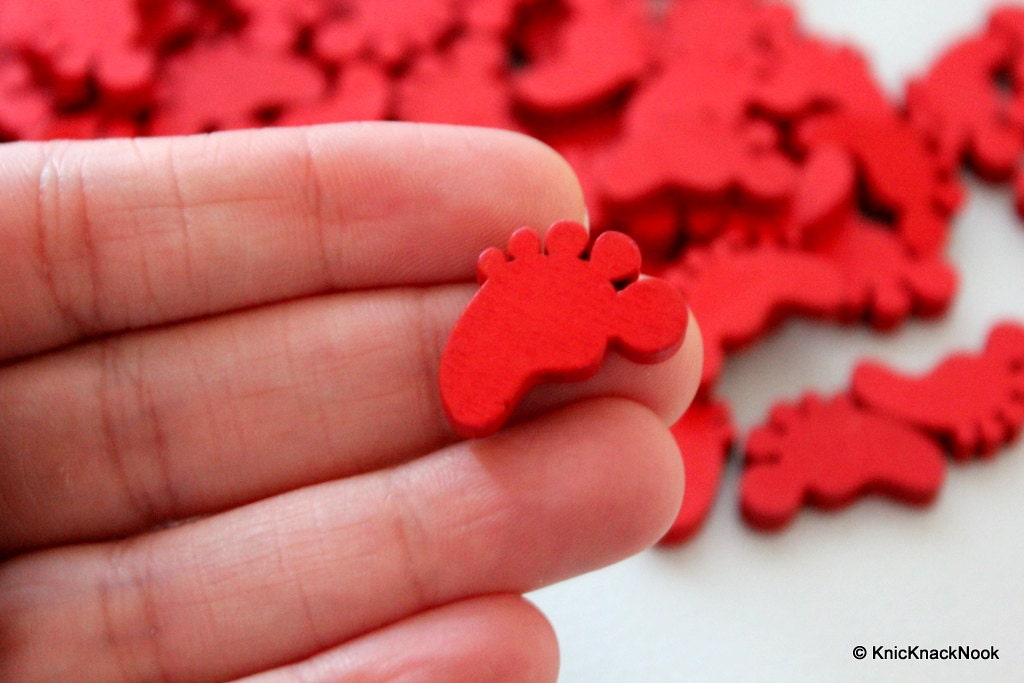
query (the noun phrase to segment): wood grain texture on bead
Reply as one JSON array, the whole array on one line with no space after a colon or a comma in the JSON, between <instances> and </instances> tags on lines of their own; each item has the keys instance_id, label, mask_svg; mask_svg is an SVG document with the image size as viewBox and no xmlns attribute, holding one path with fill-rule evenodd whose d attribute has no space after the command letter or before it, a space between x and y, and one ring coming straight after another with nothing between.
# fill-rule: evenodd
<instances>
[{"instance_id":1,"label":"wood grain texture on bead","mask_svg":"<svg viewBox=\"0 0 1024 683\"><path fill-rule=\"evenodd\" d=\"M529 389L542 382L582 380L596 373L610 347L636 362L653 363L666 359L680 347L686 331L688 312L682 295L665 281L652 278L638 280L641 254L633 241L622 233L608 232L598 237L587 255L588 231L578 223L563 221L550 226L543 244L534 229L522 228L510 237L507 254L494 247L482 252L477 266L481 287L457 323L443 353L440 370L441 397L447 416L458 433L471 439L487 436L500 428Z\"/></svg>"}]
</instances>

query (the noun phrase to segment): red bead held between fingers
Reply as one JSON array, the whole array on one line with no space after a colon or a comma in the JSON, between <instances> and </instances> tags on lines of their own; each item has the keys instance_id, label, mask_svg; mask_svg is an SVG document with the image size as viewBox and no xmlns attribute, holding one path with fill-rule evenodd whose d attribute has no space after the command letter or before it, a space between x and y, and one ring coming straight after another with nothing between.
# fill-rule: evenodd
<instances>
[{"instance_id":1,"label":"red bead held between fingers","mask_svg":"<svg viewBox=\"0 0 1024 683\"><path fill-rule=\"evenodd\" d=\"M640 260L638 247L625 235L604 233L586 256L587 229L576 222L562 221L550 226L542 249L539 236L531 228L522 228L511 236L507 255L492 247L482 252L477 273L482 286L458 321L442 355L439 380L443 406L451 424L462 437L479 438L492 434L504 424L520 400L532 386L548 381L578 381L596 374L610 346L635 362L650 363L662 361L680 348L687 328L688 312L683 296L668 283L651 277L637 282Z\"/></svg>"}]
</instances>

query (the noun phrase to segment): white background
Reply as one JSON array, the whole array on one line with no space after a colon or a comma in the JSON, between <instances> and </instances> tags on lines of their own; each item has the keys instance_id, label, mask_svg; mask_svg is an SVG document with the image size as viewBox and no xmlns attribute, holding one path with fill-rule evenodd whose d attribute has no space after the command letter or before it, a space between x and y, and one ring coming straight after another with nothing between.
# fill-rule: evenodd
<instances>
[{"instance_id":1,"label":"white background","mask_svg":"<svg viewBox=\"0 0 1024 683\"><path fill-rule=\"evenodd\" d=\"M651 550L618 565L530 595L549 616L558 632L563 655L562 682L762 681L1023 681L1024 669L1024 443L1000 452L995 460L950 466L943 491L934 505L921 511L877 499L865 499L834 515L803 510L790 528L775 535L748 530L739 517L736 496L738 474L735 459L728 468L713 514L700 535L681 547ZM810 388L830 395L845 388L856 360L869 355L907 371L925 371L954 350L978 351L992 325L1003 318L1024 321L1024 225L1013 216L1010 190L970 181L968 200L955 223L949 255L961 272L961 293L948 315L935 322L912 321L893 334L879 335L863 329L794 322L728 362L719 394L731 401L742 434L763 419L774 400L792 400ZM908 76L922 72L952 40L981 28L992 2L945 0L800 0L801 20L810 32L856 44L873 60L878 76L891 93L900 93ZM999 662L859 661L851 655L855 645L944 647L957 644L999 648Z\"/></svg>"}]
</instances>

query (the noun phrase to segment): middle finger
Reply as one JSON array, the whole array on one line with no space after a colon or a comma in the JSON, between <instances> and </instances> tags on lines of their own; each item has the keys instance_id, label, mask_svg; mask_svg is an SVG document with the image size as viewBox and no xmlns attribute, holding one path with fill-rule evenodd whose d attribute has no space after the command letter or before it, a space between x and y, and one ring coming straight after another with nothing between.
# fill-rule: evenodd
<instances>
[{"instance_id":1,"label":"middle finger","mask_svg":"<svg viewBox=\"0 0 1024 683\"><path fill-rule=\"evenodd\" d=\"M39 681L74 666L76 680L108 680L117 676L141 680L213 680L239 676L296 661L407 616L466 597L500 593L521 593L616 561L656 541L678 508L683 479L679 452L669 432L650 411L627 399L595 399L568 407L481 441L459 443L401 466L297 490L189 524L124 541L31 553L0 567L0 640L10 647L0 673L24 681L29 670Z\"/></svg>"},{"instance_id":2,"label":"middle finger","mask_svg":"<svg viewBox=\"0 0 1024 683\"><path fill-rule=\"evenodd\" d=\"M324 296L96 342L0 369L0 469L13 474L0 479L0 500L11 509L0 517L0 545L10 551L61 542L93 540L134 532L160 523L218 511L294 488L388 466L433 450L455 439L438 404L437 366L445 340L473 287L450 285L423 289L397 289ZM584 396L613 394L638 399L671 421L681 411L697 379L699 335L694 331L674 360L641 369L613 354L599 376L578 385L542 388L529 398L531 413Z\"/></svg>"}]
</instances>

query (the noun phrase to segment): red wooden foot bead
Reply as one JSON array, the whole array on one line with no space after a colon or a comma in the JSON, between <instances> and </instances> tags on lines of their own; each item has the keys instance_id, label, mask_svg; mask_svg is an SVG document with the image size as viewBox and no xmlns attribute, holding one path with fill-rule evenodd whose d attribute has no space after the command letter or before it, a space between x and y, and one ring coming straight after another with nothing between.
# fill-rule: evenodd
<instances>
[{"instance_id":1,"label":"red wooden foot bead","mask_svg":"<svg viewBox=\"0 0 1024 683\"><path fill-rule=\"evenodd\" d=\"M796 404L780 403L772 410L769 421L751 432L746 449L746 465L741 482L741 509L746 522L763 530L778 529L788 524L804 504L824 509L840 508L867 494L880 494L904 503L920 505L930 502L939 492L945 476L945 461L941 447L934 441L912 427L889 417L871 412L859 406L847 394L825 399L814 394L807 394Z\"/></svg>"},{"instance_id":2,"label":"red wooden foot bead","mask_svg":"<svg viewBox=\"0 0 1024 683\"><path fill-rule=\"evenodd\" d=\"M713 505L719 486L721 478L735 435L735 430L728 406L725 402L714 402L705 398L698 398L671 430L680 450L683 461L685 474L685 491L683 500L675 521L659 542L663 545L681 543L690 539L701 529Z\"/></svg>"},{"instance_id":3,"label":"red wooden foot bead","mask_svg":"<svg viewBox=\"0 0 1024 683\"><path fill-rule=\"evenodd\" d=\"M652 363L666 359L680 347L686 331L688 312L682 295L666 282L652 277L637 281L641 261L638 246L623 233L607 232L599 236L586 255L589 238L586 228L576 222L562 221L550 226L542 248L540 237L531 228L521 228L510 237L507 255L494 247L481 253L477 271L482 286L457 323L443 353L439 372L442 404L455 430L466 438L480 438L498 431L529 388L546 381L578 381L596 374L609 347L613 347L635 362Z\"/></svg>"},{"instance_id":4,"label":"red wooden foot bead","mask_svg":"<svg viewBox=\"0 0 1024 683\"><path fill-rule=\"evenodd\" d=\"M786 316L798 313L817 316L832 316L840 310L846 295L846 283L842 274L832 263L809 252L766 245L751 249L738 247L720 240L709 247L692 247L681 259L664 270L664 277L686 296L699 323L704 343L704 363L701 385L708 389L716 382L725 361L726 352L744 347L761 337Z\"/></svg>"},{"instance_id":5,"label":"red wooden foot bead","mask_svg":"<svg viewBox=\"0 0 1024 683\"><path fill-rule=\"evenodd\" d=\"M852 391L856 398L871 409L894 418L942 439L951 449L956 460L967 460L975 456L991 456L999 448L1013 441L1024 425L1024 328L1014 323L1002 323L991 330L984 349L978 354L956 353L949 356L928 372L918 377L906 375L874 362L864 361L854 370Z\"/></svg>"}]
</instances>

